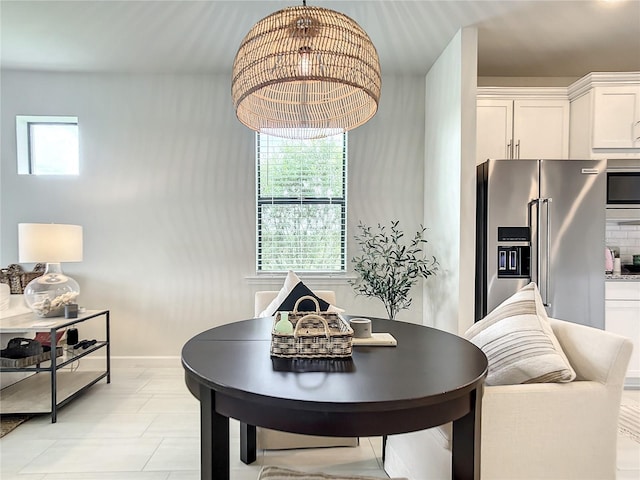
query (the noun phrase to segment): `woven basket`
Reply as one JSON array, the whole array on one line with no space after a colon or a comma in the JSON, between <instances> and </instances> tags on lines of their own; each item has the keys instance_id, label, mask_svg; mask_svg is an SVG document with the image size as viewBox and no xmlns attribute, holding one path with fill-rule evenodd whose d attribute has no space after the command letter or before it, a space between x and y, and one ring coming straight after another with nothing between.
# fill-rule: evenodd
<instances>
[{"instance_id":1,"label":"woven basket","mask_svg":"<svg viewBox=\"0 0 640 480\"><path fill-rule=\"evenodd\" d=\"M272 357L293 358L340 358L351 357L352 350L353 331L347 322L338 314L329 312L320 312L319 302L313 296L302 296L296 303L293 310L288 317L293 325L293 333L281 333L276 331L275 325L280 319L279 311L274 318L270 351ZM298 306L304 300L312 300L316 306L316 312L298 312Z\"/></svg>"},{"instance_id":2,"label":"woven basket","mask_svg":"<svg viewBox=\"0 0 640 480\"><path fill-rule=\"evenodd\" d=\"M11 294L21 294L24 292L24 288L34 279L44 274L45 270L45 264L39 263L35 265L33 272L25 272L19 264L12 264L5 268L0 269L0 283L5 283L9 285Z\"/></svg>"},{"instance_id":3,"label":"woven basket","mask_svg":"<svg viewBox=\"0 0 640 480\"><path fill-rule=\"evenodd\" d=\"M39 364L43 362L51 360L51 352L50 350L37 355L16 359L0 357L0 367L13 368L20 368ZM56 347L56 357L62 356L63 352L63 347Z\"/></svg>"}]
</instances>

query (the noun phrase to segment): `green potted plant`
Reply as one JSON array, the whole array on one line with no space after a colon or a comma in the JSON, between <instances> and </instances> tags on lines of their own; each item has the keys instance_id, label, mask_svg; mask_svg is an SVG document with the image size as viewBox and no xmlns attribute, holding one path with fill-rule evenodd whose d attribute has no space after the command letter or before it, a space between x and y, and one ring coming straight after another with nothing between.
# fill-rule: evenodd
<instances>
[{"instance_id":1,"label":"green potted plant","mask_svg":"<svg viewBox=\"0 0 640 480\"><path fill-rule=\"evenodd\" d=\"M390 319L394 319L399 311L408 308L413 300L409 296L410 289L416 284L421 277L427 279L430 275L435 275L438 268L438 263L435 257L425 258L423 247L427 241L424 237L426 229L423 225L407 243L404 238L404 234L399 227L399 221L392 221L389 230L385 225L378 224L375 230L361 222L357 225L359 232L354 237L360 249L360 255L353 257L352 261L357 278L349 281L357 294L380 299L383 303Z\"/></svg>"}]
</instances>

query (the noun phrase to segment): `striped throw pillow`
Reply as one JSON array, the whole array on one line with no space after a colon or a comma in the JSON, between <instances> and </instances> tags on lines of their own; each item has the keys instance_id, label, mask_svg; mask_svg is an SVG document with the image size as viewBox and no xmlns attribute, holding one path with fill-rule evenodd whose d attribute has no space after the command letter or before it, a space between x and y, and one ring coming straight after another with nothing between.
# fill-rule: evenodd
<instances>
[{"instance_id":1,"label":"striped throw pillow","mask_svg":"<svg viewBox=\"0 0 640 480\"><path fill-rule=\"evenodd\" d=\"M276 466L264 466L260 472L257 480L379 480L379 477L375 477L343 474L339 475L334 475L323 473L317 473L297 471L285 468L281 468ZM403 478L398 478L394 480L407 480Z\"/></svg>"},{"instance_id":2,"label":"striped throw pillow","mask_svg":"<svg viewBox=\"0 0 640 480\"><path fill-rule=\"evenodd\" d=\"M483 319L476 323L465 333L465 337L481 349L488 358L489 368L486 383L490 385L503 385L529 383L568 382L574 380L576 375L555 336L550 325L536 284L532 282L507 299Z\"/></svg>"}]
</instances>

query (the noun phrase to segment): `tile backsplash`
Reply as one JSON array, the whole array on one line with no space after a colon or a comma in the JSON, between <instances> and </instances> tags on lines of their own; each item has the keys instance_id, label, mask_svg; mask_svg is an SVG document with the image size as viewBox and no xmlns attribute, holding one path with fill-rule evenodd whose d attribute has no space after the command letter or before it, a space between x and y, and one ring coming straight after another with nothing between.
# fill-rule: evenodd
<instances>
[{"instance_id":1,"label":"tile backsplash","mask_svg":"<svg viewBox=\"0 0 640 480\"><path fill-rule=\"evenodd\" d=\"M632 264L632 255L636 254L640 254L640 225L628 225L610 224L608 223L606 227L606 245L609 247L615 247L619 248L621 261L622 264Z\"/></svg>"}]
</instances>

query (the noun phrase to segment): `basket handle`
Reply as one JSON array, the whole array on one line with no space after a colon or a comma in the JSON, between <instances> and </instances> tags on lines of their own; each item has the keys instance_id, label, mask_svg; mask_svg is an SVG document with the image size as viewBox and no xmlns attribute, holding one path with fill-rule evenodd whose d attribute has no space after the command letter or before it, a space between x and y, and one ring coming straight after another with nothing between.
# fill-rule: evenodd
<instances>
[{"instance_id":1,"label":"basket handle","mask_svg":"<svg viewBox=\"0 0 640 480\"><path fill-rule=\"evenodd\" d=\"M295 326L294 333L294 338L299 338L298 330L302 324L304 319L305 320L313 318L319 319L322 323L324 327L325 331L325 335L327 339L330 339L330 335L329 326L326 320L321 316L313 313L304 316L297 321Z\"/></svg>"},{"instance_id":2,"label":"basket handle","mask_svg":"<svg viewBox=\"0 0 640 480\"><path fill-rule=\"evenodd\" d=\"M306 296L303 296L298 299L294 305L293 312L294 314L299 312L298 311L298 307L301 302L305 300L312 300L315 304L316 308L315 312L320 314L320 308L318 300L314 297L309 295Z\"/></svg>"}]
</instances>

